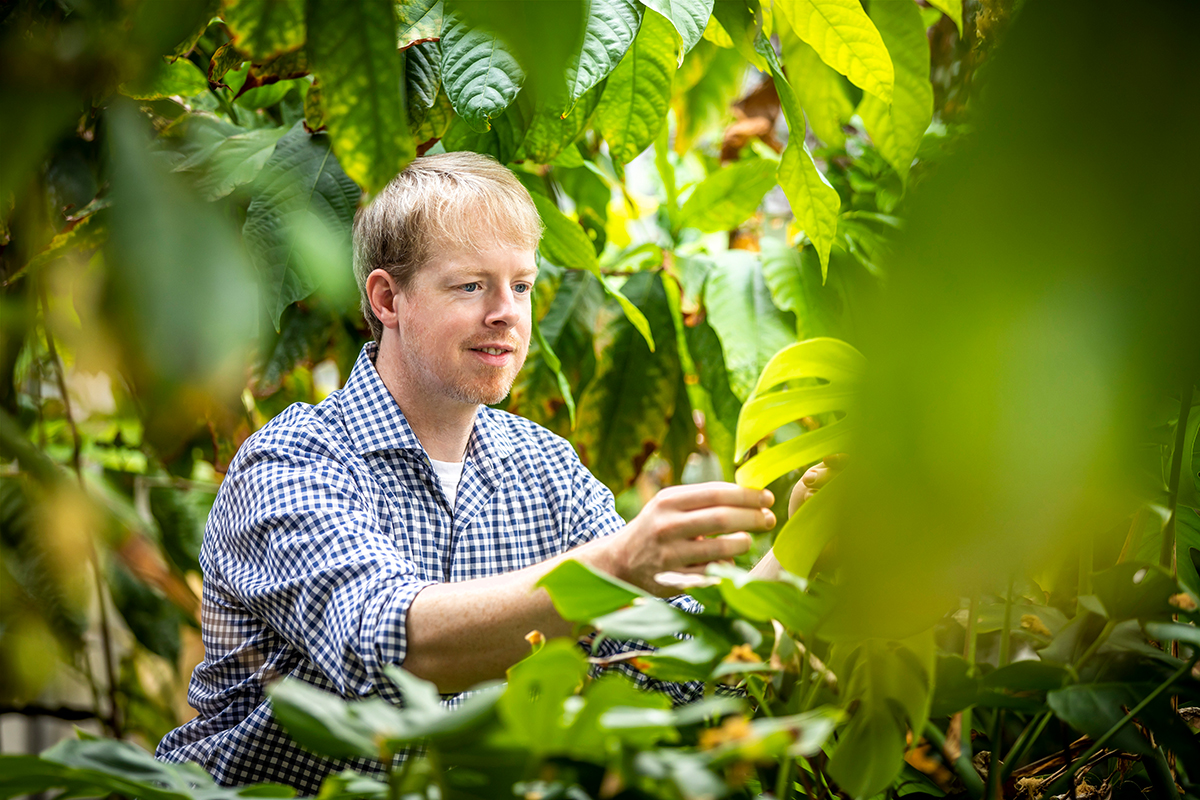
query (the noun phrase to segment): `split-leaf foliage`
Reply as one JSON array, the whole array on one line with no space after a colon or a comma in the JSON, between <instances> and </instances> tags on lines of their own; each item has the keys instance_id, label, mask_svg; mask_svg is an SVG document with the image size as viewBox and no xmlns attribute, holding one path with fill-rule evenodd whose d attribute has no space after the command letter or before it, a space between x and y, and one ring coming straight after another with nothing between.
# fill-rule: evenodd
<instances>
[{"instance_id":1,"label":"split-leaf foliage","mask_svg":"<svg viewBox=\"0 0 1200 800\"><path fill-rule=\"evenodd\" d=\"M328 695L289 679L273 687L271 709L292 736L321 756L380 758L380 774L334 773L321 797L889 797L1198 794L1200 755L1193 732L1200 551L1200 341L1193 227L1200 170L1191 151L1129 159L1112 134L1113 111L1155 130L1155 142L1185 142L1199 128L1196 65L1187 53L1197 11L1161 0L1135 18L1107 6L940 0L560 0L178 0L105 4L12 0L0 9L0 549L0 705L24 707L78 682L109 737L65 741L39 755L0 756L0 798L64 788L71 796L194 798L291 796L284 786L216 787L200 768L159 764L127 736L150 746L181 719L175 695L197 656L199 542L205 513L236 446L291 402L317 402L344 379L366 333L349 269L353 213L416 154L466 148L497 157L529 188L544 222L531 357L504 406L565 435L629 515L660 485L724 478L774 490L781 507L800 470L834 452L850 452L849 465L768 540L787 571L769 581L727 564L678 582L705 610L694 616L570 560L542 581L561 616L604 637L647 642L631 665L655 680L700 681L706 699L677 709L563 639L549 641L453 712L442 708L434 688L397 668L390 673L406 704ZM94 634L117 642L99 658L86 643ZM414 744L402 767L381 766Z\"/></svg>"}]
</instances>

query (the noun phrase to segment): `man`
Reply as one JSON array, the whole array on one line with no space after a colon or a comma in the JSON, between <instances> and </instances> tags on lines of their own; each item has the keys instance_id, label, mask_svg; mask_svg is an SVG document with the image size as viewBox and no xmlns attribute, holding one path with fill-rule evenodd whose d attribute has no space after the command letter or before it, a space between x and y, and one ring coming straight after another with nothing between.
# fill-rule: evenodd
<instances>
[{"instance_id":1,"label":"man","mask_svg":"<svg viewBox=\"0 0 1200 800\"><path fill-rule=\"evenodd\" d=\"M541 224L529 195L504 167L477 153L452 153L416 159L355 220L355 269L372 334L344 388L316 406L295 404L249 439L235 457L210 515L202 549L204 661L195 669L188 697L200 716L165 737L157 751L165 761L198 761L223 785L274 779L312 795L331 769L381 770L375 761L336 763L313 757L291 741L275 722L263 689L286 675L350 697L376 694L400 703L402 699L381 668L395 663L451 694L496 677L529 652L524 635L535 628L552 637L571 633L536 581L569 557L663 596L674 594L654 580L659 572L702 572L707 563L746 553L751 543L746 531L773 528L770 493L720 483L665 489L628 525L615 513L611 494L584 468L567 442L527 420L486 407L505 398L526 356L531 330L531 296Z\"/></svg>"}]
</instances>

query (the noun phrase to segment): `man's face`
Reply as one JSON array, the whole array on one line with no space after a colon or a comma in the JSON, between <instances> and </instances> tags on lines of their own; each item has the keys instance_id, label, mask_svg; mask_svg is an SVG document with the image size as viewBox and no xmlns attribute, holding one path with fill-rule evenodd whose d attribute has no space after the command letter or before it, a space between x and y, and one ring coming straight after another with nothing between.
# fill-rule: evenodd
<instances>
[{"instance_id":1,"label":"man's face","mask_svg":"<svg viewBox=\"0 0 1200 800\"><path fill-rule=\"evenodd\" d=\"M439 398L472 405L497 403L507 395L526 357L531 331L531 296L537 272L534 251L504 247L480 251L446 248L416 273L408 289L397 294L395 302L399 320L398 333L400 378L432 400Z\"/></svg>"}]
</instances>

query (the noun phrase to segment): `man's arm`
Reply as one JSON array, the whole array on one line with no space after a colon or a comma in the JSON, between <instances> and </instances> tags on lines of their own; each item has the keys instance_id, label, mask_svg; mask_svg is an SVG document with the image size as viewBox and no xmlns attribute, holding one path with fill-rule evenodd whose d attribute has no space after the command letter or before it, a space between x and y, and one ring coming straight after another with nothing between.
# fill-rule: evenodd
<instances>
[{"instance_id":1,"label":"man's arm","mask_svg":"<svg viewBox=\"0 0 1200 800\"><path fill-rule=\"evenodd\" d=\"M598 539L541 563L503 575L426 587L417 594L409 609L406 625L408 646L404 666L409 671L436 684L441 692L461 691L484 680L503 677L506 670L529 652L523 635L536 628L550 637L569 634L572 626L557 614L545 589L534 589L538 580L567 559L575 559L660 596L676 595L677 591L657 584L653 576L664 571L702 573L709 562L728 559L748 551L751 537L742 531L769 530L775 524L770 493L723 483L671 487L657 494L635 519L614 535Z\"/></svg>"}]
</instances>

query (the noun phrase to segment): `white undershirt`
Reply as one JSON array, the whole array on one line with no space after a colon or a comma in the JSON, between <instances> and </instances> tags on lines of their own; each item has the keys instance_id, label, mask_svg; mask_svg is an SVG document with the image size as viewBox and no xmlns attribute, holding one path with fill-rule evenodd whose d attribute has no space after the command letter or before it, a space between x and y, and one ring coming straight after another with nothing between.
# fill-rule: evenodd
<instances>
[{"instance_id":1,"label":"white undershirt","mask_svg":"<svg viewBox=\"0 0 1200 800\"><path fill-rule=\"evenodd\" d=\"M437 474L451 509L455 506L457 487L460 481L463 470L463 462L448 462L429 459Z\"/></svg>"}]
</instances>

